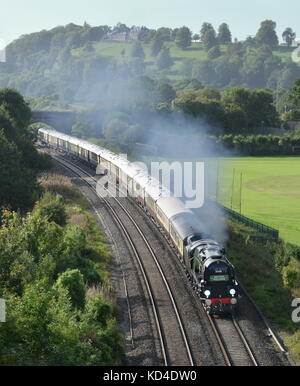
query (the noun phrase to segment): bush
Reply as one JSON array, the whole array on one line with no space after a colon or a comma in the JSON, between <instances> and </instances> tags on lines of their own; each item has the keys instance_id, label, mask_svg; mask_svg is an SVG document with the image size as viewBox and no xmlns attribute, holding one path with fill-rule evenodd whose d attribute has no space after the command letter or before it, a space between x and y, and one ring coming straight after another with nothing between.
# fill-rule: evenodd
<instances>
[{"instance_id":1,"label":"bush","mask_svg":"<svg viewBox=\"0 0 300 386\"><path fill-rule=\"evenodd\" d=\"M36 209L37 215L41 216L46 217L49 222L53 222L52 221L61 226L63 226L66 224L67 216L64 205L63 197L59 195L55 195L49 192L46 192L38 203Z\"/></svg>"},{"instance_id":2,"label":"bush","mask_svg":"<svg viewBox=\"0 0 300 386\"><path fill-rule=\"evenodd\" d=\"M70 297L73 307L80 309L84 308L85 302L85 294L86 290L84 282L83 276L78 269L73 270L68 269L64 273L60 274L56 282L55 287L59 292L62 289L66 289Z\"/></svg>"},{"instance_id":3,"label":"bush","mask_svg":"<svg viewBox=\"0 0 300 386\"><path fill-rule=\"evenodd\" d=\"M36 204L33 214L29 214L25 217L7 210L1 210L0 248L0 295L5 294L7 301L7 323L0 324L0 365L63 366L95 366L120 364L124 354L124 344L114 316L114 308L104 291L88 292L88 306L86 302L86 281L94 284L96 288L109 289L110 280L108 271L109 257L107 246L103 242L103 237L96 226L92 216L77 206L65 206L61 197L49 192ZM80 213L82 227L70 224L64 225L67 214ZM103 278L104 286L99 282Z\"/></svg>"},{"instance_id":4,"label":"bush","mask_svg":"<svg viewBox=\"0 0 300 386\"><path fill-rule=\"evenodd\" d=\"M282 119L286 121L295 121L300 120L300 110L296 109L294 110L292 110L283 114Z\"/></svg>"},{"instance_id":5,"label":"bush","mask_svg":"<svg viewBox=\"0 0 300 386\"><path fill-rule=\"evenodd\" d=\"M98 323L100 323L101 326L106 327L109 319L113 318L114 314L113 308L112 304L98 296L88 300L86 307L86 313L88 320Z\"/></svg>"},{"instance_id":6,"label":"bush","mask_svg":"<svg viewBox=\"0 0 300 386\"><path fill-rule=\"evenodd\" d=\"M284 284L288 287L292 289L295 289L300 288L300 266L298 262L293 258L289 262L288 266L284 267L282 272L283 276Z\"/></svg>"}]
</instances>

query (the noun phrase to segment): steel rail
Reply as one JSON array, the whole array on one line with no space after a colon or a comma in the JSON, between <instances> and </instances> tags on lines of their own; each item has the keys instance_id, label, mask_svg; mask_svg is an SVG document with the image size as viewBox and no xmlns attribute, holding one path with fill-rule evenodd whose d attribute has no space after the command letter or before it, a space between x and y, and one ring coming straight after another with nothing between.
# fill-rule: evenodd
<instances>
[{"instance_id":1,"label":"steel rail","mask_svg":"<svg viewBox=\"0 0 300 386\"><path fill-rule=\"evenodd\" d=\"M173 295L165 275L164 274L157 257L154 251L143 232L126 208L114 197L112 197L126 214L133 224L143 240L149 251L154 261L163 280L174 310L181 333L184 343L190 365L195 366L194 362L184 327ZM168 362L164 340L155 303L155 300L151 288L150 283L144 268L142 261L131 237L115 210L107 200L106 198L100 196L103 201L104 201L111 211L129 242L134 252L134 254L137 260L144 278L151 302L160 339L165 366L167 366ZM62 162L58 157L54 157L56 161L62 164L85 181L99 197L99 194L93 185L83 179L81 175L65 164L67 163L71 165L93 180L96 184L98 181L86 171L77 165L65 160Z\"/></svg>"}]
</instances>

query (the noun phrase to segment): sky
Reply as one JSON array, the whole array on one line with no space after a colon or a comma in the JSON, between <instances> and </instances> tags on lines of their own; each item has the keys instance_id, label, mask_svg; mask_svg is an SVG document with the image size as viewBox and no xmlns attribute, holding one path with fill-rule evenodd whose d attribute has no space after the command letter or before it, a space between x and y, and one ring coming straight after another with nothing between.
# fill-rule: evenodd
<instances>
[{"instance_id":1,"label":"sky","mask_svg":"<svg viewBox=\"0 0 300 386\"><path fill-rule=\"evenodd\" d=\"M106 24L112 26L120 22L130 25L144 25L150 28L157 28L162 26L174 28L187 25L194 33L198 33L203 22L211 22L216 28L223 22L229 23L233 36L243 41L249 34L254 36L262 20L271 19L277 22L277 31L280 38L283 31L286 27L291 27L297 32L298 27L298 37L300 38L299 18L300 10L300 0L290 0L286 3L278 0L212 0L152 0L148 1L142 0L45 0L6 0L1 8L0 39L7 44L24 34L35 32L45 29L50 29L58 25L65 25L71 22L82 25L86 21L93 26Z\"/></svg>"}]
</instances>

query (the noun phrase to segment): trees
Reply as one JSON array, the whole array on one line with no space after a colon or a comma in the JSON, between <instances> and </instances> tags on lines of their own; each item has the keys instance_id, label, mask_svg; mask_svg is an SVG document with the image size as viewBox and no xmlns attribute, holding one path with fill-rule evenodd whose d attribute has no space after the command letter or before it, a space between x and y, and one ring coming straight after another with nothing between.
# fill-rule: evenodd
<instances>
[{"instance_id":1,"label":"trees","mask_svg":"<svg viewBox=\"0 0 300 386\"><path fill-rule=\"evenodd\" d=\"M190 46L191 44L192 33L191 32L189 28L185 26L183 26L177 30L175 42L176 42L176 45L182 49L184 49Z\"/></svg>"},{"instance_id":2,"label":"trees","mask_svg":"<svg viewBox=\"0 0 300 386\"><path fill-rule=\"evenodd\" d=\"M113 29L113 32L119 33L126 32L126 33L130 31L130 29L126 24L122 23L119 22Z\"/></svg>"},{"instance_id":3,"label":"trees","mask_svg":"<svg viewBox=\"0 0 300 386\"><path fill-rule=\"evenodd\" d=\"M24 210L29 208L37 198L39 193L38 187L35 181L37 171L42 167L46 165L44 156L39 155L33 143L36 139L36 135L35 131L28 128L31 117L31 111L24 99L18 92L12 89L6 88L0 90L0 121L1 145L0 179L1 181L0 204L10 206L15 210L19 209Z\"/></svg>"},{"instance_id":4,"label":"trees","mask_svg":"<svg viewBox=\"0 0 300 386\"><path fill-rule=\"evenodd\" d=\"M175 98L176 97L176 93L172 86L166 83L159 83L155 89L154 93L154 97L156 104L164 103L165 102L169 102Z\"/></svg>"},{"instance_id":5,"label":"trees","mask_svg":"<svg viewBox=\"0 0 300 386\"><path fill-rule=\"evenodd\" d=\"M175 89L181 91L185 91L189 90L194 91L198 91L203 88L203 85L199 80L195 79L186 79L178 81L174 85Z\"/></svg>"},{"instance_id":6,"label":"trees","mask_svg":"<svg viewBox=\"0 0 300 386\"><path fill-rule=\"evenodd\" d=\"M208 51L217 44L217 39L216 32L212 24L208 23L203 23L200 33L200 38L203 44L206 51Z\"/></svg>"},{"instance_id":7,"label":"trees","mask_svg":"<svg viewBox=\"0 0 300 386\"><path fill-rule=\"evenodd\" d=\"M156 30L155 37L161 40L162 42L166 42L171 40L172 30L170 28L162 27Z\"/></svg>"},{"instance_id":8,"label":"trees","mask_svg":"<svg viewBox=\"0 0 300 386\"><path fill-rule=\"evenodd\" d=\"M216 33L214 29L208 29L204 34L201 40L202 40L202 42L206 51L208 51L213 47L217 45L217 42Z\"/></svg>"},{"instance_id":9,"label":"trees","mask_svg":"<svg viewBox=\"0 0 300 386\"><path fill-rule=\"evenodd\" d=\"M293 86L289 91L288 98L289 102L293 104L295 107L300 108L300 78L296 79Z\"/></svg>"},{"instance_id":10,"label":"trees","mask_svg":"<svg viewBox=\"0 0 300 386\"><path fill-rule=\"evenodd\" d=\"M15 90L9 88L5 88L0 90L0 105L4 105L9 114L14 121L16 126L20 131L22 130L25 132L22 134L26 134L25 129L29 125L31 118L31 111L29 107L25 101L22 95Z\"/></svg>"},{"instance_id":11,"label":"trees","mask_svg":"<svg viewBox=\"0 0 300 386\"><path fill-rule=\"evenodd\" d=\"M206 98L201 95L201 91L197 92L187 91L178 96L173 102L173 107L175 111L181 111L188 115L192 116L196 118L203 118L207 120L210 124L215 125L219 125L221 121L222 111L220 102L216 100L211 100Z\"/></svg>"},{"instance_id":12,"label":"trees","mask_svg":"<svg viewBox=\"0 0 300 386\"><path fill-rule=\"evenodd\" d=\"M287 43L288 47L290 47L295 39L296 38L296 34L297 33L293 32L292 28L288 28L290 27L286 28L282 35L283 38L286 43Z\"/></svg>"},{"instance_id":13,"label":"trees","mask_svg":"<svg viewBox=\"0 0 300 386\"><path fill-rule=\"evenodd\" d=\"M95 224L89 214L78 207L72 202L71 206L63 209L76 213L80 213L87 225L80 230L87 241L83 244L79 232L70 232L74 226L67 225L62 227L50 221L37 210L23 218L15 213L4 211L2 218L2 226L0 234L0 294L5 292L7 303L7 322L0 325L0 363L9 365L68 366L95 366L119 364L123 354L123 344L121 335L118 330L113 305L103 297L102 292L97 288L100 284L100 275L108 276L107 267L109 262L106 247L102 240L102 236L96 229ZM86 282L89 286L84 266L88 261L98 279L86 294ZM61 260L64 260L64 268L61 272L58 267L62 268ZM94 259L102 264L94 263Z\"/></svg>"},{"instance_id":14,"label":"trees","mask_svg":"<svg viewBox=\"0 0 300 386\"><path fill-rule=\"evenodd\" d=\"M83 119L78 119L74 124L71 129L71 134L76 137L81 138L88 138L90 135L91 137L92 129L91 124Z\"/></svg>"},{"instance_id":15,"label":"trees","mask_svg":"<svg viewBox=\"0 0 300 386\"><path fill-rule=\"evenodd\" d=\"M211 88L203 88L205 89L200 90L199 94L201 98L212 100L221 100L221 94L219 90Z\"/></svg>"},{"instance_id":16,"label":"trees","mask_svg":"<svg viewBox=\"0 0 300 386\"><path fill-rule=\"evenodd\" d=\"M266 20L262 22L260 27L256 35L256 40L262 45L266 45L272 48L278 46L279 42L275 29L276 29L276 22L275 22L271 20Z\"/></svg>"},{"instance_id":17,"label":"trees","mask_svg":"<svg viewBox=\"0 0 300 386\"><path fill-rule=\"evenodd\" d=\"M221 52L219 46L215 46L213 47L208 51L207 56L208 58L212 60L217 58L221 56Z\"/></svg>"},{"instance_id":18,"label":"trees","mask_svg":"<svg viewBox=\"0 0 300 386\"><path fill-rule=\"evenodd\" d=\"M143 41L144 42L149 43L149 42L153 37L155 35L155 31L153 30L148 29L148 28L144 26L142 27L141 28L138 37L139 41Z\"/></svg>"},{"instance_id":19,"label":"trees","mask_svg":"<svg viewBox=\"0 0 300 386\"><path fill-rule=\"evenodd\" d=\"M0 131L0 187L1 185L0 194L0 206L9 206L16 210L18 209L25 210L32 205L37 198L39 192L35 178L35 174L24 166L22 156L16 145L8 141L3 132L4 131Z\"/></svg>"},{"instance_id":20,"label":"trees","mask_svg":"<svg viewBox=\"0 0 300 386\"><path fill-rule=\"evenodd\" d=\"M243 114L244 123L243 124L244 128L270 127L278 125L278 114L274 105L273 104L273 97L272 93L265 90L252 90L240 87L236 87L224 91L222 98L222 103L226 112L226 108L228 112L236 111L239 112L239 115Z\"/></svg>"},{"instance_id":21,"label":"trees","mask_svg":"<svg viewBox=\"0 0 300 386\"><path fill-rule=\"evenodd\" d=\"M151 56L152 56L156 57L162 48L164 43L171 40L171 29L167 28L159 28L152 39L151 48Z\"/></svg>"},{"instance_id":22,"label":"trees","mask_svg":"<svg viewBox=\"0 0 300 386\"><path fill-rule=\"evenodd\" d=\"M63 290L66 290L74 308L81 309L85 306L85 296L86 290L83 276L78 269L67 269L66 271L59 275L55 285L56 290L59 292Z\"/></svg>"},{"instance_id":23,"label":"trees","mask_svg":"<svg viewBox=\"0 0 300 386\"><path fill-rule=\"evenodd\" d=\"M165 46L159 54L156 61L157 67L161 70L168 69L173 63L173 61L170 55L170 50L171 49L167 48Z\"/></svg>"},{"instance_id":24,"label":"trees","mask_svg":"<svg viewBox=\"0 0 300 386\"><path fill-rule=\"evenodd\" d=\"M212 24L205 22L204 24L203 22L200 32L200 40L203 42L204 37L206 33L207 32L211 30L215 31L213 26L212 25Z\"/></svg>"},{"instance_id":25,"label":"trees","mask_svg":"<svg viewBox=\"0 0 300 386\"><path fill-rule=\"evenodd\" d=\"M67 215L65 211L65 208L62 196L57 195L55 196L49 192L46 192L37 204L35 209L37 213L41 216L46 217L49 222L54 222L59 225L62 226L66 225Z\"/></svg>"},{"instance_id":26,"label":"trees","mask_svg":"<svg viewBox=\"0 0 300 386\"><path fill-rule=\"evenodd\" d=\"M164 41L158 36L155 35L152 40L150 49L151 51L151 56L156 57L159 53L163 46Z\"/></svg>"},{"instance_id":27,"label":"trees","mask_svg":"<svg viewBox=\"0 0 300 386\"><path fill-rule=\"evenodd\" d=\"M224 23L222 23L219 27L218 31L218 35L217 37L219 44L228 44L232 42L232 37L228 24Z\"/></svg>"},{"instance_id":28,"label":"trees","mask_svg":"<svg viewBox=\"0 0 300 386\"><path fill-rule=\"evenodd\" d=\"M131 51L131 57L143 59L145 59L145 54L143 48L143 47L140 41L137 41L133 43Z\"/></svg>"}]
</instances>

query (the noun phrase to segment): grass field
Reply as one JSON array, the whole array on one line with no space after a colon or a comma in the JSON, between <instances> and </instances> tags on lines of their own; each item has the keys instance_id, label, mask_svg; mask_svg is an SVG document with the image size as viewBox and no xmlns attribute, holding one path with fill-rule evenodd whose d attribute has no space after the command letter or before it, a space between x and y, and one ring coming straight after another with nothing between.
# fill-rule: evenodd
<instances>
[{"instance_id":1,"label":"grass field","mask_svg":"<svg viewBox=\"0 0 300 386\"><path fill-rule=\"evenodd\" d=\"M231 158L225 159L220 167L223 171L219 173L219 201L248 217L280 230L280 235L284 240L295 244L300 245L300 157L245 157L243 158Z\"/></svg>"},{"instance_id":2,"label":"grass field","mask_svg":"<svg viewBox=\"0 0 300 386\"><path fill-rule=\"evenodd\" d=\"M170 54L174 61L173 65L168 72L169 79L177 80L177 72L179 71L182 61L187 58L192 59L203 60L207 59L207 54L201 43L195 42L185 50L180 49L174 42L166 42L165 45L170 48ZM120 60L131 57L132 42L105 41L103 42L99 42L94 44L95 51L104 56L108 56L116 58ZM143 44L145 55L145 60L148 70L153 70L154 72L156 68L155 63L156 58L152 58L151 54L150 44ZM285 61L289 61L290 56L293 48L279 47L277 51L273 51L275 55L280 57ZM82 49L77 49L73 50L73 55L79 55ZM221 51L225 52L228 46L220 46Z\"/></svg>"},{"instance_id":3,"label":"grass field","mask_svg":"<svg viewBox=\"0 0 300 386\"><path fill-rule=\"evenodd\" d=\"M281 238L286 241L300 246L300 157L237 157L233 158L214 158L198 159L199 162L205 162L205 191L207 196L240 213L254 220L279 230ZM148 164L152 161L162 162L163 161L175 162L179 159L156 157L144 157L142 160ZM181 162L195 161L195 159L185 158Z\"/></svg>"}]
</instances>

